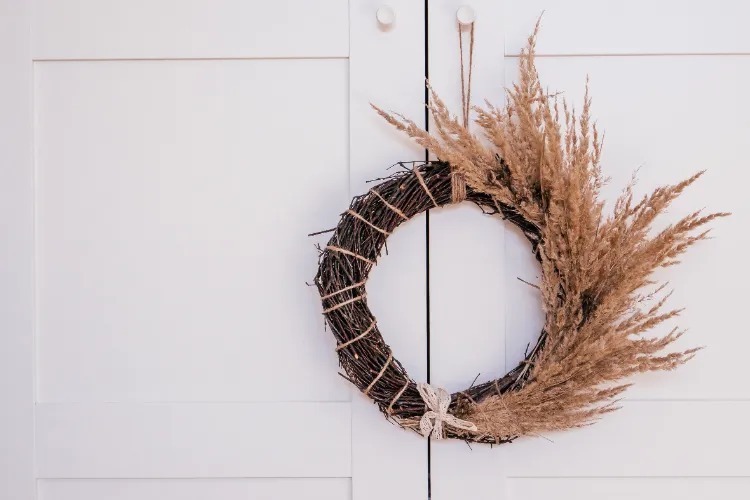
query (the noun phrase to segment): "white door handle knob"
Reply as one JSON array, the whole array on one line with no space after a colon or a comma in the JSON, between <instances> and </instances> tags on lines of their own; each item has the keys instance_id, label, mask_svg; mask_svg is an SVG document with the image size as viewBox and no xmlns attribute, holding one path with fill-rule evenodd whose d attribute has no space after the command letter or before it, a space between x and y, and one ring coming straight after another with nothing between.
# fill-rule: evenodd
<instances>
[{"instance_id":1,"label":"white door handle knob","mask_svg":"<svg viewBox=\"0 0 750 500\"><path fill-rule=\"evenodd\" d=\"M384 6L379 7L376 13L376 17L381 26L385 28L390 28L395 21L395 13L391 7L386 5L382 5Z\"/></svg>"},{"instance_id":2,"label":"white door handle knob","mask_svg":"<svg viewBox=\"0 0 750 500\"><path fill-rule=\"evenodd\" d=\"M474 22L476 18L476 14L474 10L471 6L467 5L463 5L457 10L456 15L457 20L459 24L465 26L470 25Z\"/></svg>"}]
</instances>

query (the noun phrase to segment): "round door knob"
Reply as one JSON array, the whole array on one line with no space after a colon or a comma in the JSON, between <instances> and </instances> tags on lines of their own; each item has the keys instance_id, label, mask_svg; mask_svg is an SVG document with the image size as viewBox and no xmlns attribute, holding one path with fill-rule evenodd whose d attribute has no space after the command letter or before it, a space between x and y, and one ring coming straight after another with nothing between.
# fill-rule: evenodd
<instances>
[{"instance_id":1,"label":"round door knob","mask_svg":"<svg viewBox=\"0 0 750 500\"><path fill-rule=\"evenodd\" d=\"M471 6L467 5L463 5L457 10L456 15L457 20L460 25L470 25L474 22L476 18L476 14L474 10Z\"/></svg>"},{"instance_id":2,"label":"round door knob","mask_svg":"<svg viewBox=\"0 0 750 500\"><path fill-rule=\"evenodd\" d=\"M395 13L391 7L386 5L382 5L384 6L379 7L376 13L376 17L381 26L385 28L390 28L395 21Z\"/></svg>"}]
</instances>

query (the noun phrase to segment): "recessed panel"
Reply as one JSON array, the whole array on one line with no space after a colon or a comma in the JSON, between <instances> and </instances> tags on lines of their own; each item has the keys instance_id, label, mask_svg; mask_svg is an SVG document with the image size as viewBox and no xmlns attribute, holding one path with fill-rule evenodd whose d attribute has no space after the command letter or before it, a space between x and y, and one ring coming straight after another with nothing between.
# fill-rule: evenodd
<instances>
[{"instance_id":1,"label":"recessed panel","mask_svg":"<svg viewBox=\"0 0 750 500\"><path fill-rule=\"evenodd\" d=\"M325 332L317 290L305 284L314 276L318 256L314 244L325 240L306 236L329 226L348 202L348 131L347 62L342 60L277 60L269 61L185 61L38 63L36 69L36 107L38 355L38 400L43 401L291 401L349 400L348 388L338 375L333 339Z\"/></svg>"},{"instance_id":2,"label":"recessed panel","mask_svg":"<svg viewBox=\"0 0 750 500\"><path fill-rule=\"evenodd\" d=\"M675 289L666 307L685 308L681 316L653 330L653 334L663 335L676 326L690 329L673 347L678 350L699 346L707 347L691 361L674 372L651 373L634 378L636 384L625 396L629 398L664 399L734 399L750 397L745 374L744 351L750 341L736 327L744 322L744 284L750 277L750 263L738 257L738 250L748 244L748 233L736 229L750 225L750 208L743 186L749 174L745 164L745 146L750 135L750 102L744 97L750 82L750 58L744 56L696 57L648 57L542 58L537 61L542 83L552 91L559 91L578 111L582 103L586 74L590 76L590 93L593 98L592 115L605 135L602 164L604 174L612 178L602 191L608 210L636 171L638 180L634 189L636 200L661 185L677 183L704 169L707 173L683 193L654 224L657 231L695 210L732 212L733 216L711 223L713 239L698 243L685 254L680 265L658 270L653 278L669 282L668 289ZM542 314L534 302L533 289L523 295L511 294L511 300L523 300L522 304L508 308L508 361L510 366L522 360L526 345L538 337ZM527 265L525 280L535 280L538 266ZM509 67L505 84L516 80L516 65ZM526 243L517 247L528 257L522 262L533 262ZM720 385L711 374L722 373ZM527 286L518 281L518 289Z\"/></svg>"},{"instance_id":3,"label":"recessed panel","mask_svg":"<svg viewBox=\"0 0 750 500\"><path fill-rule=\"evenodd\" d=\"M750 4L744 0L717 0L712 2L700 0L508 0L505 4L506 55L519 55L540 16L542 20L537 53L547 55L656 54L725 54L750 53L750 34L746 28L746 22L750 14Z\"/></svg>"},{"instance_id":4,"label":"recessed panel","mask_svg":"<svg viewBox=\"0 0 750 500\"><path fill-rule=\"evenodd\" d=\"M223 478L246 477L349 477L351 473L351 415L349 403L209 403L59 404L37 404L36 423L36 464L38 478Z\"/></svg>"}]
</instances>

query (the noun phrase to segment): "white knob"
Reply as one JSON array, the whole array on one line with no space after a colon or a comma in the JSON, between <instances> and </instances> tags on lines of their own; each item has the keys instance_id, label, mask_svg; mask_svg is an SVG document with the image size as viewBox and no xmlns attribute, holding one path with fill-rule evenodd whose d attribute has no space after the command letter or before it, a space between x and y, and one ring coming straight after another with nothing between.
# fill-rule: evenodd
<instances>
[{"instance_id":1,"label":"white knob","mask_svg":"<svg viewBox=\"0 0 750 500\"><path fill-rule=\"evenodd\" d=\"M393 10L390 6L384 5L377 9L376 16L379 23L385 28L390 28L393 24L395 20L395 14Z\"/></svg>"},{"instance_id":2,"label":"white knob","mask_svg":"<svg viewBox=\"0 0 750 500\"><path fill-rule=\"evenodd\" d=\"M471 6L467 5L463 5L457 10L456 15L457 20L460 25L470 25L474 22L476 18L476 14L474 10Z\"/></svg>"}]
</instances>

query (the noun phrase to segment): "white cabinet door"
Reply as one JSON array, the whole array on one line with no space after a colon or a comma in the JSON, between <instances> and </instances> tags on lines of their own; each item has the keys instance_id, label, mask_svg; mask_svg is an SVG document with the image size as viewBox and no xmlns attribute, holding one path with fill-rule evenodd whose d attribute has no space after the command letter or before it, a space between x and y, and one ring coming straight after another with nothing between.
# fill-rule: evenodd
<instances>
[{"instance_id":1,"label":"white cabinet door","mask_svg":"<svg viewBox=\"0 0 750 500\"><path fill-rule=\"evenodd\" d=\"M368 101L423 117L425 44L423 4L393 1L399 20L392 31L381 31L375 17L377 3L348 4L347 0L218 1L0 0L0 103L0 203L4 242L0 249L0 367L3 383L0 389L0 498L26 500L299 498L344 499L373 495L377 478L398 476L399 490L414 498L427 495L427 443L397 431L338 375L334 341L324 327L317 290L305 284L314 276L318 256L314 246L326 238L306 235L329 227L367 179L380 176L395 160L424 156L424 151L402 141L370 110ZM426 375L426 236L424 219L392 237L393 253L373 275L373 304L407 367L421 379ZM380 446L392 456L383 464L369 452ZM387 294L398 289L396 308Z\"/></svg>"},{"instance_id":2,"label":"white cabinet door","mask_svg":"<svg viewBox=\"0 0 750 500\"><path fill-rule=\"evenodd\" d=\"M517 0L467 2L435 0L429 1L429 48L430 80L445 101L460 110L460 86L456 8L470 2L477 14L472 100L479 105L486 98L498 104L516 77L519 52L543 10L537 62L543 84L580 106L588 74L595 118L606 133L602 168L613 178L603 194L612 200L639 166L639 194L708 168L707 175L681 197L661 223L668 224L696 207L733 212L733 217L715 224L714 239L692 248L680 266L659 272L675 289L672 305L687 308L678 323L691 329L678 346L708 346L695 359L675 372L641 375L625 397L622 410L585 429L489 448L459 443L436 443L431 446L431 490L433 500L458 498L532 500L554 497L579 500L599 498L748 498L750 494L750 462L746 459L750 436L744 423L750 416L750 397L743 359L748 340L742 332L746 280L750 279L750 266L736 254L748 238L741 229L750 223L750 203L741 191L748 178L744 151L750 129L750 106L745 96L750 80L749 34L744 27L750 16L750 5L743 1L683 1ZM496 377L523 359L525 347L539 335L542 319L537 292L517 279L535 282L540 272L525 240L514 230L463 205L430 213L431 380L452 390ZM486 285L473 296L466 291L480 282Z\"/></svg>"}]
</instances>

